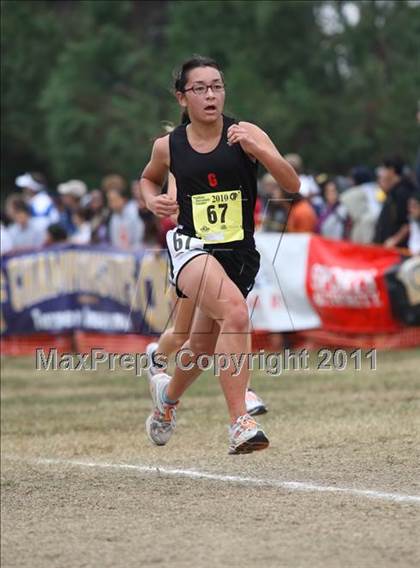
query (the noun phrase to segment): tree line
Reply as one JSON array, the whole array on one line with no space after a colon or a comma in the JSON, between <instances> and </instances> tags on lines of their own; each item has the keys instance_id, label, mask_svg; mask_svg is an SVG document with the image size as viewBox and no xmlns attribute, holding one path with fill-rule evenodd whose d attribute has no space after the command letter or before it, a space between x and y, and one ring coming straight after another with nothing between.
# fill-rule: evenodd
<instances>
[{"instance_id":1,"label":"tree line","mask_svg":"<svg viewBox=\"0 0 420 568\"><path fill-rule=\"evenodd\" d=\"M53 183L71 178L80 178L95 186L103 175L114 170L134 179L148 158L152 140L163 132L164 122L178 123L180 111L172 94L172 70L193 53L213 56L224 69L227 91L227 112L239 119L255 122L269 133L282 152L299 152L310 170L343 173L352 165L363 163L373 166L386 154L398 152L412 161L419 145L416 113L420 90L418 55L420 51L420 5L412 0L387 1L369 0L361 2L216 0L210 1L121 0L51 1L6 0L2 2L2 95L1 100L3 161L1 187L10 192L16 174L29 170L43 170Z\"/></svg>"}]
</instances>

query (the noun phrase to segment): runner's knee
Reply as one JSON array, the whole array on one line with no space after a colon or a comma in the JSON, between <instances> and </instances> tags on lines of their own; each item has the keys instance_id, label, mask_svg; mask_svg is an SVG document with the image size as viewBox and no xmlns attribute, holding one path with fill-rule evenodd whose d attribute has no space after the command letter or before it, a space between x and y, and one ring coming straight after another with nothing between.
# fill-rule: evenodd
<instances>
[{"instance_id":1,"label":"runner's knee","mask_svg":"<svg viewBox=\"0 0 420 568\"><path fill-rule=\"evenodd\" d=\"M249 329L249 316L248 307L244 299L238 300L235 299L229 302L229 306L224 316L223 323L223 331L228 332L247 332Z\"/></svg>"}]
</instances>

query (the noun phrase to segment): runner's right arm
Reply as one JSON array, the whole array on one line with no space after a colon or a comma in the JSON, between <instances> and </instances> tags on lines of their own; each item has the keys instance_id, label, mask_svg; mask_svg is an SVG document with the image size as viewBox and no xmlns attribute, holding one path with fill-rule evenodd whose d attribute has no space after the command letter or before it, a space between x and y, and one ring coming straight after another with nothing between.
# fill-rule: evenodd
<instances>
[{"instance_id":1,"label":"runner's right arm","mask_svg":"<svg viewBox=\"0 0 420 568\"><path fill-rule=\"evenodd\" d=\"M161 189L168 175L169 167L169 135L156 140L153 146L152 154L149 162L146 166L142 173L140 181L140 187L148 209L154 213L157 217L167 217L178 213L178 205L175 199L167 194L161 194Z\"/></svg>"}]
</instances>

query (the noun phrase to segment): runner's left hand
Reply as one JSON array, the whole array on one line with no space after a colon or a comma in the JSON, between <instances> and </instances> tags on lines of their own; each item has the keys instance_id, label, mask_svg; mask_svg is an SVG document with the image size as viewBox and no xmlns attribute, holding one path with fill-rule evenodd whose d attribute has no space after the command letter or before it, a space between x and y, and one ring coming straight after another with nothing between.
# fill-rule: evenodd
<instances>
[{"instance_id":1,"label":"runner's left hand","mask_svg":"<svg viewBox=\"0 0 420 568\"><path fill-rule=\"evenodd\" d=\"M254 138L249 132L246 128L238 124L232 124L228 129L227 133L228 145L232 145L236 143L240 143L243 150L249 154L255 155L254 153L258 147L257 143Z\"/></svg>"}]
</instances>

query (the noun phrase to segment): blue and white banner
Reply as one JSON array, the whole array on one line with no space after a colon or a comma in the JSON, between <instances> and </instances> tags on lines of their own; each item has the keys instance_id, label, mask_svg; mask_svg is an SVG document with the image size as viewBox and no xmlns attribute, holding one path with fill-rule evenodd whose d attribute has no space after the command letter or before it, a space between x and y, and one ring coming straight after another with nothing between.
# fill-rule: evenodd
<instances>
[{"instance_id":1,"label":"blue and white banner","mask_svg":"<svg viewBox=\"0 0 420 568\"><path fill-rule=\"evenodd\" d=\"M75 330L84 330L113 333L138 333L145 334L161 332L167 326L170 314L170 302L166 293L169 286L167 279L167 260L165 252L126 253L109 247L67 245L31 252L2 256L1 311L1 331L3 335L26 334L38 332L59 332Z\"/></svg>"}]
</instances>

